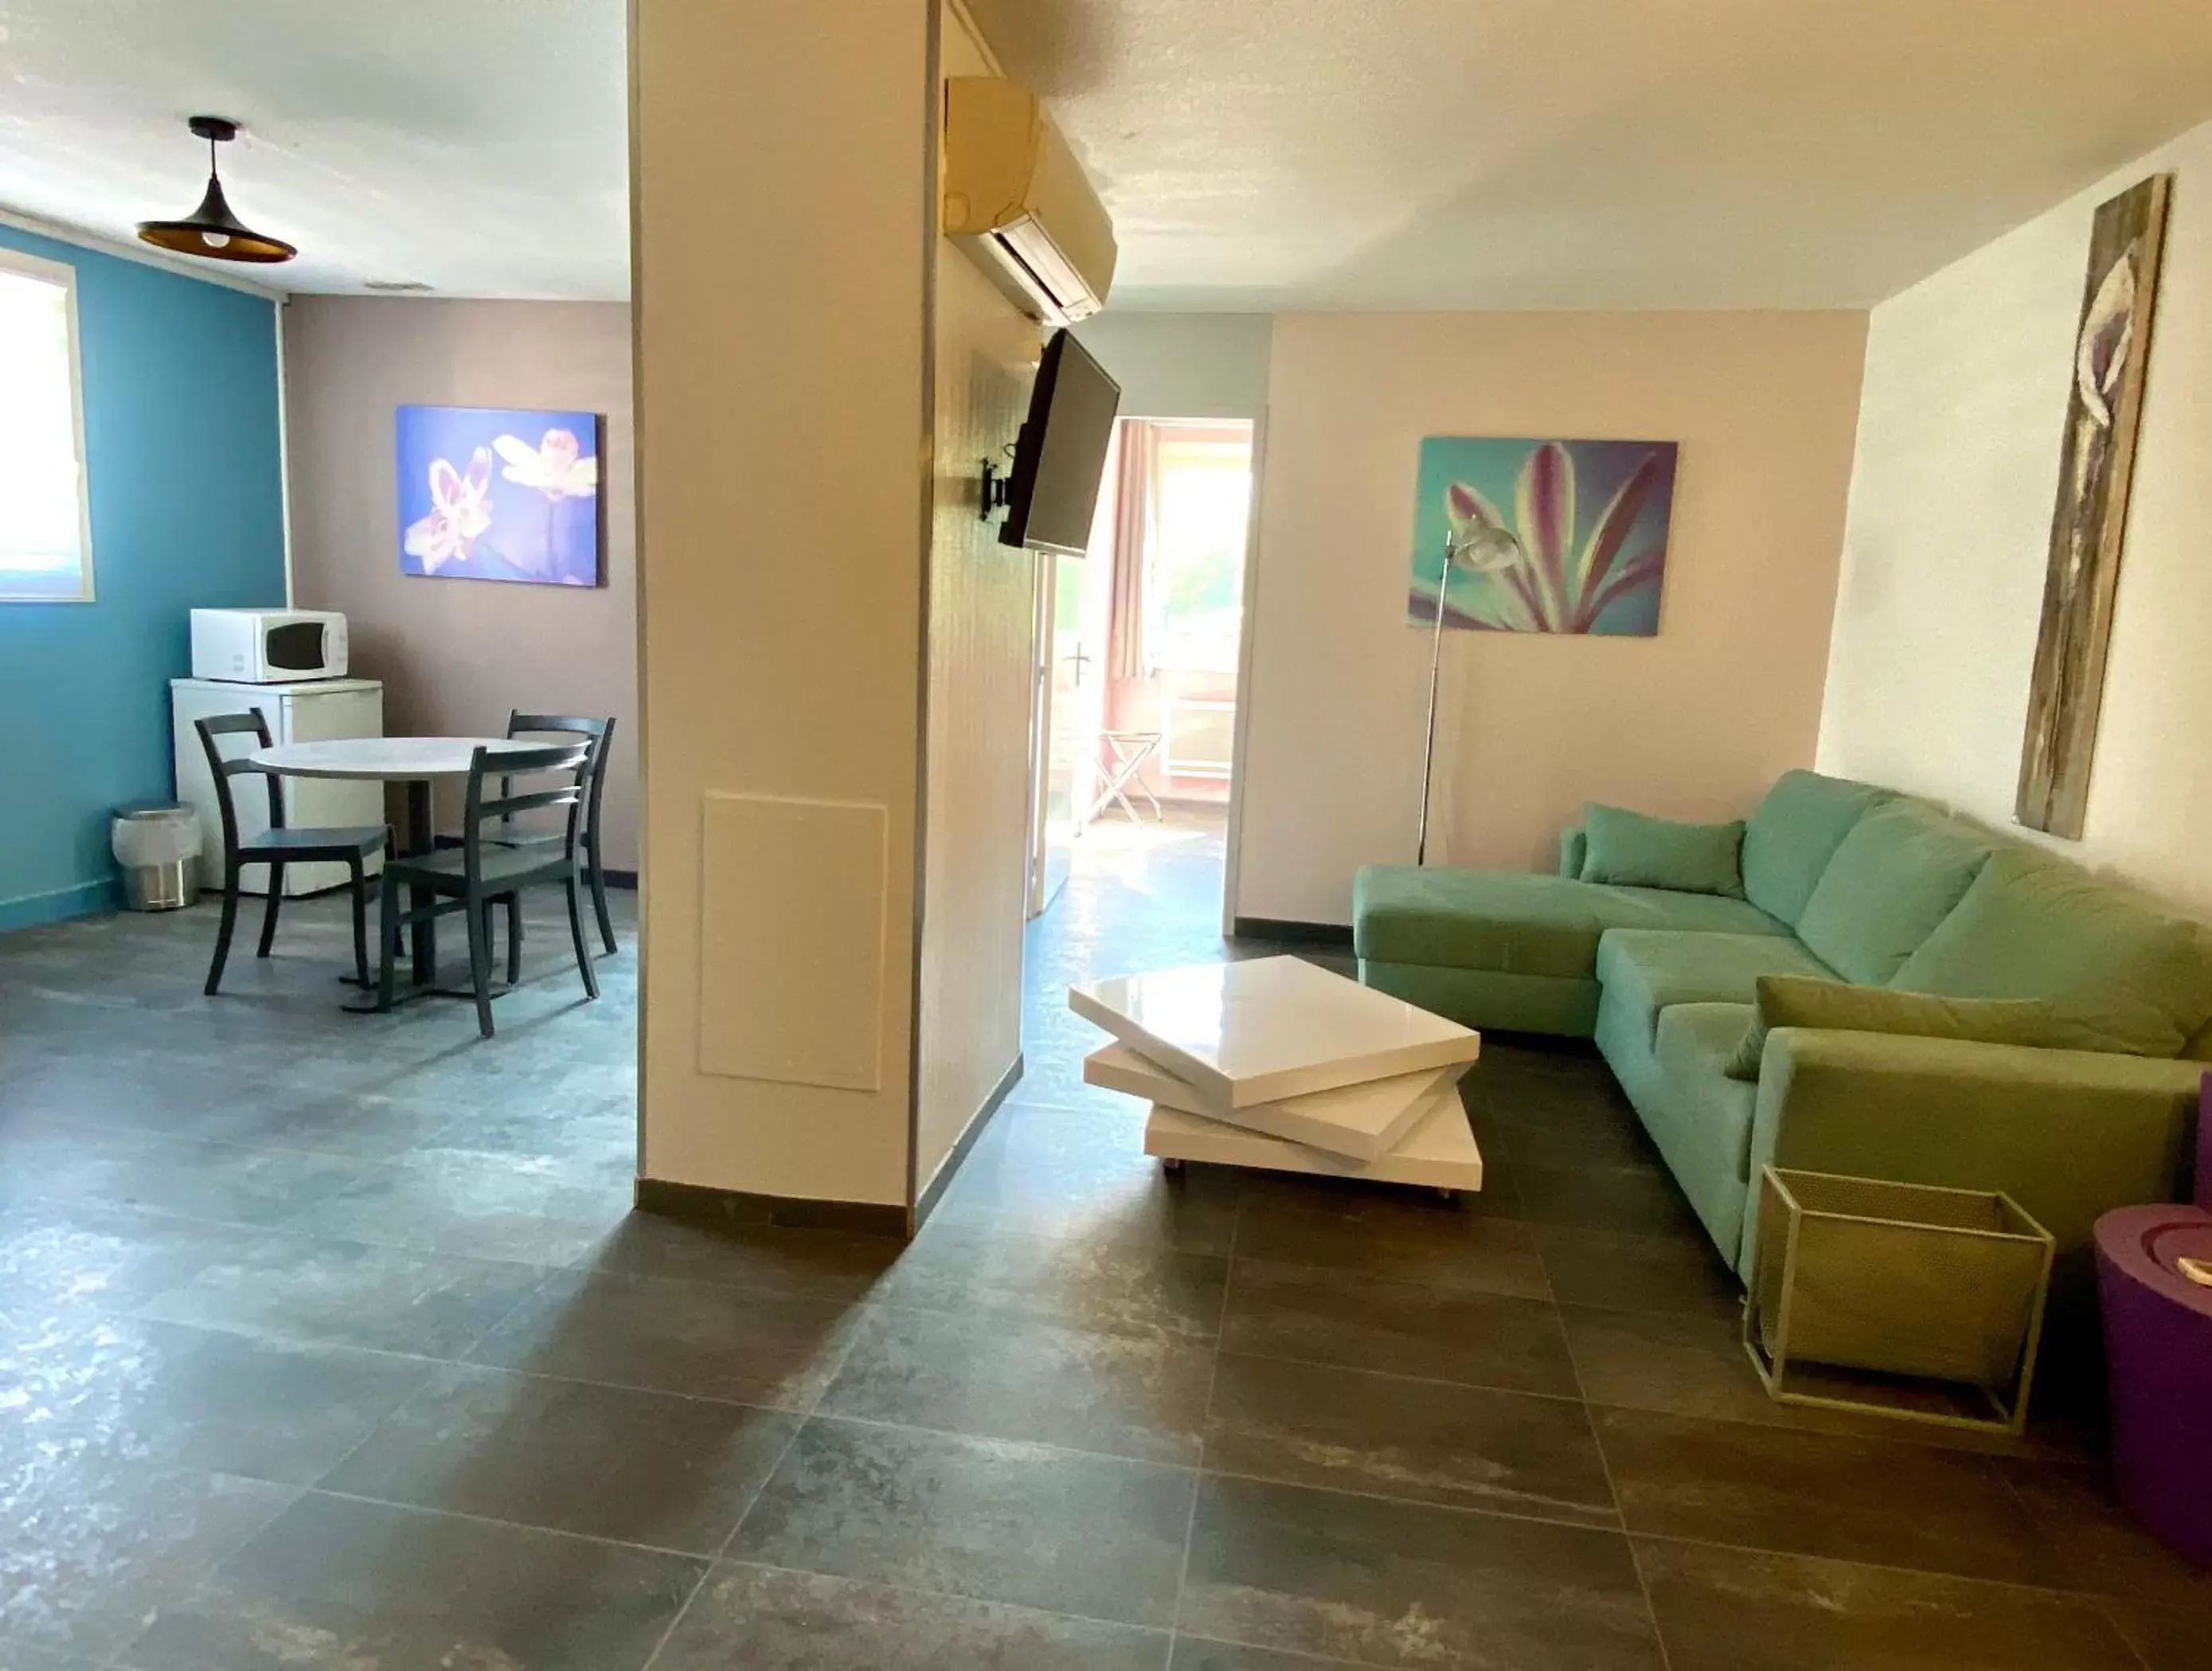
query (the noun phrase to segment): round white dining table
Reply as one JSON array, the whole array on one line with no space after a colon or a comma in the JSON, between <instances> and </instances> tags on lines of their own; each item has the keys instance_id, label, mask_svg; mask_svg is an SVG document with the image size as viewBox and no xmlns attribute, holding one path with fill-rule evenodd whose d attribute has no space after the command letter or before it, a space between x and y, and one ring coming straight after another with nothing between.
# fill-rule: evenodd
<instances>
[{"instance_id":1,"label":"round white dining table","mask_svg":"<svg viewBox=\"0 0 2212 1671\"><path fill-rule=\"evenodd\" d=\"M431 786L435 779L466 777L478 747L499 753L544 747L543 740L487 737L386 737L336 739L275 746L252 752L246 759L253 768L279 776L404 783L406 786L405 853L410 856L429 852L434 845ZM415 924L411 938L412 985L416 992L437 988L434 923L426 920Z\"/></svg>"}]
</instances>

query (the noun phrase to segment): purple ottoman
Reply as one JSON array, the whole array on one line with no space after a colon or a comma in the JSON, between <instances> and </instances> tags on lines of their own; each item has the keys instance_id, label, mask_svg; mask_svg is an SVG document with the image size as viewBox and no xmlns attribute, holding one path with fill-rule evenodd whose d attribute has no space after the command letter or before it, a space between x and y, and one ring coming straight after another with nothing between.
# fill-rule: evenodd
<instances>
[{"instance_id":1,"label":"purple ottoman","mask_svg":"<svg viewBox=\"0 0 2212 1671\"><path fill-rule=\"evenodd\" d=\"M2212 1288L2191 1282L2176 1269L2182 1257L2212 1260L2212 1075L2208 1075L2200 1103L2197 1206L2155 1205L2121 1209L2104 1215L2094 1227L2096 1257L2110 1377L2114 1482L2123 1503L2157 1536L2200 1566L2212 1569Z\"/></svg>"}]
</instances>

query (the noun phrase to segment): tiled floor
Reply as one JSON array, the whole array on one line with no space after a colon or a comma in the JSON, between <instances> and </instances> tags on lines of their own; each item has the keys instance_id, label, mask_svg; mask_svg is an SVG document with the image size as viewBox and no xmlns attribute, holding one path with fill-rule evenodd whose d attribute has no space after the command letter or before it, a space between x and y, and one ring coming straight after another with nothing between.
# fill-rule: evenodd
<instances>
[{"instance_id":1,"label":"tiled floor","mask_svg":"<svg viewBox=\"0 0 2212 1671\"><path fill-rule=\"evenodd\" d=\"M629 950L599 965L606 999L583 1005L554 921L532 924L532 978L483 1046L464 1005L362 1020L337 1013L337 916L307 907L270 965L236 961L232 997L198 997L210 915L85 920L0 939L0 1670L745 1671L1326 1671L1330 1668L2183 1668L2212 1664L2212 1588L2125 1525L2083 1453L2056 1440L1995 1452L1769 1405L1735 1345L1733 1291L1593 1059L1493 1040L1465 1087L1490 1180L1458 1211L1420 1197L1194 1168L1171 1184L1136 1151L1140 1111L1079 1081L1094 1033L1063 1008L1069 979L1217 956L1218 839L1204 830L1095 847L1031 941L1026 1076L913 1247L787 1227L714 1235L629 1214L635 972Z\"/></svg>"}]
</instances>

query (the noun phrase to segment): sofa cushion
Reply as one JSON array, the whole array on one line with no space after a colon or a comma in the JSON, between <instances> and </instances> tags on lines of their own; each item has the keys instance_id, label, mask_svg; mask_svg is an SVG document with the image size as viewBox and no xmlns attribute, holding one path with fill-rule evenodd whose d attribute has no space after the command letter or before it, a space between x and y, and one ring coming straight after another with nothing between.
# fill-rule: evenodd
<instances>
[{"instance_id":1,"label":"sofa cushion","mask_svg":"<svg viewBox=\"0 0 2212 1671\"><path fill-rule=\"evenodd\" d=\"M1588 881L1661 888L1697 893L1741 898L1740 854L1744 826L1739 821L1717 825L1679 822L1592 802L1586 805L1583 824L1584 848L1580 878Z\"/></svg>"},{"instance_id":2,"label":"sofa cushion","mask_svg":"<svg viewBox=\"0 0 2212 1671\"><path fill-rule=\"evenodd\" d=\"M1654 1043L1661 1089L1652 1108L1638 1112L1674 1176L1723 1257L1740 1244L1747 1205L1757 1088L1727 1077L1723 1070L1746 1022L1746 1005L1698 1003L1674 1005L1663 1011Z\"/></svg>"},{"instance_id":3,"label":"sofa cushion","mask_svg":"<svg viewBox=\"0 0 2212 1671\"><path fill-rule=\"evenodd\" d=\"M1867 985L1887 984L1959 902L1996 845L1991 838L1917 801L1899 797L1866 811L1838 845L1797 921L1797 935L1813 952L1849 980Z\"/></svg>"},{"instance_id":4,"label":"sofa cushion","mask_svg":"<svg viewBox=\"0 0 2212 1671\"><path fill-rule=\"evenodd\" d=\"M2112 1049L2172 1058L2212 1016L2212 937L2203 925L2167 914L2150 900L2052 857L2021 847L1996 852L1955 908L1898 972L1891 984L1900 989L1960 997L2047 998L2064 1017L2106 1035Z\"/></svg>"},{"instance_id":5,"label":"sofa cushion","mask_svg":"<svg viewBox=\"0 0 2212 1671\"><path fill-rule=\"evenodd\" d=\"M1678 1004L1723 1003L1748 1005L1754 1002L1759 977L1770 974L1792 974L1832 979L1834 973L1795 939L1785 936L1723 933L1612 930L1601 936L1595 969L1609 1004L1617 1003L1640 1018L1644 1038L1651 1037L1663 1010Z\"/></svg>"},{"instance_id":6,"label":"sofa cushion","mask_svg":"<svg viewBox=\"0 0 2212 1671\"><path fill-rule=\"evenodd\" d=\"M1759 976L1753 1018L1727 1070L1730 1077L1756 1082L1767 1034L1776 1027L1897 1034L2050 1049L2108 1049L2104 1035L2063 1016L2049 1000L1966 998L1784 975Z\"/></svg>"},{"instance_id":7,"label":"sofa cushion","mask_svg":"<svg viewBox=\"0 0 2212 1671\"><path fill-rule=\"evenodd\" d=\"M1788 930L1745 900L1597 884L1553 875L1407 866L1365 866L1357 874L1352 921L1356 952L1364 960L1586 979L1594 972L1599 937L1610 928L1675 929L1783 936Z\"/></svg>"},{"instance_id":8,"label":"sofa cushion","mask_svg":"<svg viewBox=\"0 0 2212 1671\"><path fill-rule=\"evenodd\" d=\"M1864 812L1891 797L1891 792L1864 784L1794 769L1778 778L1747 823L1741 862L1746 896L1769 914L1795 927L1833 853Z\"/></svg>"}]
</instances>

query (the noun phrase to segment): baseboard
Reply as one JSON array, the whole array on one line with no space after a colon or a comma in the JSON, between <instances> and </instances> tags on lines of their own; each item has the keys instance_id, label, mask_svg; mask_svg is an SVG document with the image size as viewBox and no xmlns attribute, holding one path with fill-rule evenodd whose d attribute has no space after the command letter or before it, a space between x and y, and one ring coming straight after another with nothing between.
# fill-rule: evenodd
<instances>
[{"instance_id":1,"label":"baseboard","mask_svg":"<svg viewBox=\"0 0 2212 1671\"><path fill-rule=\"evenodd\" d=\"M639 1211L704 1223L774 1225L781 1227L830 1229L904 1240L908 1214L902 1204L809 1199L729 1190L670 1180L641 1178L635 1181L634 1202Z\"/></svg>"},{"instance_id":2,"label":"baseboard","mask_svg":"<svg viewBox=\"0 0 2212 1671\"><path fill-rule=\"evenodd\" d=\"M110 878L0 901L0 931L16 930L118 909L120 904L119 886Z\"/></svg>"},{"instance_id":3,"label":"baseboard","mask_svg":"<svg viewBox=\"0 0 2212 1671\"><path fill-rule=\"evenodd\" d=\"M1233 919L1233 936L1290 943L1316 945L1349 949L1353 944L1352 929L1346 925L1239 916Z\"/></svg>"},{"instance_id":4,"label":"baseboard","mask_svg":"<svg viewBox=\"0 0 2212 1671\"><path fill-rule=\"evenodd\" d=\"M978 1112L916 1199L911 1216L911 1230L918 1233L963 1163L1024 1071L1024 1058L1018 1052L1009 1069L988 1095Z\"/></svg>"}]
</instances>

